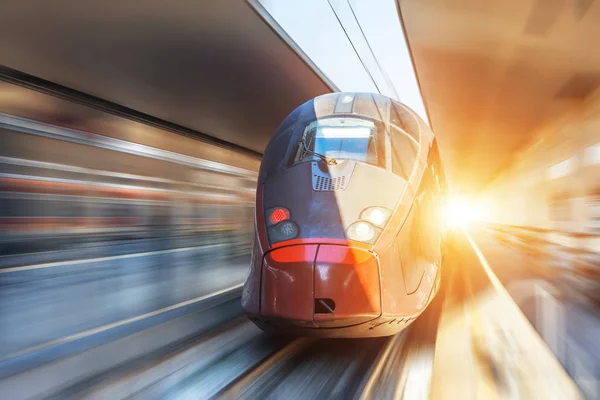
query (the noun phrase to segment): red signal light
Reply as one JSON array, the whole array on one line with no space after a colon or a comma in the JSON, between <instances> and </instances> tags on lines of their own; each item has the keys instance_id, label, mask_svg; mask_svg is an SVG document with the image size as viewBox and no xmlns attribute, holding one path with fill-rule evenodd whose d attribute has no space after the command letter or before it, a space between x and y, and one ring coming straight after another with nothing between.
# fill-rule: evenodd
<instances>
[{"instance_id":1,"label":"red signal light","mask_svg":"<svg viewBox=\"0 0 600 400\"><path fill-rule=\"evenodd\" d=\"M269 219L269 223L270 225L274 225L285 220L288 220L290 217L290 211L284 208L280 207L274 209L270 212Z\"/></svg>"}]
</instances>

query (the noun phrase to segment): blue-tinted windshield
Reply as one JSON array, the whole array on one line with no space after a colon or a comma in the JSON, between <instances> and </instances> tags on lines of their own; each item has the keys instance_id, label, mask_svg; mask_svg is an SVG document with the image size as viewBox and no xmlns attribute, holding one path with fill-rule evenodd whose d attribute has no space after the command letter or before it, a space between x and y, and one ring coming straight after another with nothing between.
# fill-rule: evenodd
<instances>
[{"instance_id":1,"label":"blue-tinted windshield","mask_svg":"<svg viewBox=\"0 0 600 400\"><path fill-rule=\"evenodd\" d=\"M378 143L379 139L375 125L372 121L353 118L331 118L317 121L308 126L303 139L307 149L314 152L330 158L356 160L380 166L384 166L384 153L378 148L382 147L384 138L381 138L382 143ZM317 157L307 152L300 150L297 155L296 162L318 159Z\"/></svg>"}]
</instances>

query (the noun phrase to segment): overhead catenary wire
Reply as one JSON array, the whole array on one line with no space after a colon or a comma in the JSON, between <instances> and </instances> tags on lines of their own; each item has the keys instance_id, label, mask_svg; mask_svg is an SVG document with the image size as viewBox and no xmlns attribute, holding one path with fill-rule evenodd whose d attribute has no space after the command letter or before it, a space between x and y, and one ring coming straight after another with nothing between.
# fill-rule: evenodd
<instances>
[{"instance_id":1,"label":"overhead catenary wire","mask_svg":"<svg viewBox=\"0 0 600 400\"><path fill-rule=\"evenodd\" d=\"M400 98L394 84L389 77L389 76L385 70L381 65L365 34L363 29L351 4L350 0L346 0L349 7L362 35L373 58L378 68L381 73L387 84L392 90L396 100L400 100Z\"/></svg>"},{"instance_id":2,"label":"overhead catenary wire","mask_svg":"<svg viewBox=\"0 0 600 400\"><path fill-rule=\"evenodd\" d=\"M348 6L359 29L361 35L366 44L369 51L374 60L376 65L387 85L392 91L396 99L399 100L399 96L395 86L382 66L377 57L367 38L363 28L359 21L355 11L349 0L346 0ZM342 22L341 18L331 0L327 1L345 35L370 79L373 83L379 94L383 94L382 90L367 65L350 36L350 35Z\"/></svg>"},{"instance_id":3,"label":"overhead catenary wire","mask_svg":"<svg viewBox=\"0 0 600 400\"><path fill-rule=\"evenodd\" d=\"M365 62L360 55L356 47L352 41L348 33L334 7L331 0L327 1L344 33L351 45L358 58L369 77L375 86L378 93L382 94L382 92L373 76L367 67Z\"/></svg>"}]
</instances>

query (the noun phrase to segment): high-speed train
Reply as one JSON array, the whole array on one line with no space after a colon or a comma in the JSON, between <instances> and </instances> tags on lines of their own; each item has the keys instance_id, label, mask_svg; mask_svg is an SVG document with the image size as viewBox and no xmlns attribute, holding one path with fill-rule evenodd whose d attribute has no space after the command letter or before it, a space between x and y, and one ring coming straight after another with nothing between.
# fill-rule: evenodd
<instances>
[{"instance_id":1,"label":"high-speed train","mask_svg":"<svg viewBox=\"0 0 600 400\"><path fill-rule=\"evenodd\" d=\"M242 293L242 305L249 318L262 329L268 332L306 336L337 337L364 337L392 335L404 329L422 313L439 289L445 238L441 215L442 202L447 188L435 138L429 127L408 107L382 95L366 93L335 93L320 96L301 105L285 118L274 134L265 151L258 178L255 213L255 234L251 267Z\"/></svg>"}]
</instances>

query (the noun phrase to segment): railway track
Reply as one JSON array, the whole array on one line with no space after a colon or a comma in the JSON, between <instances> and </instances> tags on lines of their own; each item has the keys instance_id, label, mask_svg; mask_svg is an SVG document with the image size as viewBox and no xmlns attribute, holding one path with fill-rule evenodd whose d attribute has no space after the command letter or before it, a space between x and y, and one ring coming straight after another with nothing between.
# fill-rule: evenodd
<instances>
[{"instance_id":1,"label":"railway track","mask_svg":"<svg viewBox=\"0 0 600 400\"><path fill-rule=\"evenodd\" d=\"M369 398L428 398L432 367L437 315L432 315L421 320L404 332L393 337L348 340L344 339L325 339L275 337L264 334L243 317L223 324L192 343L188 344L142 369L135 370L80 392L61 392L59 397L108 398L154 398L177 399L218 398L230 399L279 398L293 399L324 398L364 399Z\"/></svg>"},{"instance_id":2,"label":"railway track","mask_svg":"<svg viewBox=\"0 0 600 400\"><path fill-rule=\"evenodd\" d=\"M433 353L425 351L414 357L418 344L417 336L427 341L430 335L414 335L415 330L429 329L435 331L435 327L426 327L427 320L394 337L354 340L275 337L263 333L244 317L237 297L219 295L223 299L216 304L206 297L207 305L204 310L195 310L129 336L116 339L83 352L36 367L0 380L0 388L12 398L48 398L52 399L79 398L99 399L138 398L190 399L205 398L243 399L262 398L390 398L403 398L406 387L414 383L410 378L410 370L418 363L421 380L428 381L422 375L424 363L432 364ZM39 390L23 386L26 381L50 375L59 377L53 382L44 384ZM173 340L173 331L183 331L187 327L190 333ZM410 398L424 398L428 392L425 387L416 397L414 389ZM95 368L90 366L90 359L98 359ZM195 332L189 329L195 323ZM80 368L86 359L85 369Z\"/></svg>"}]
</instances>

